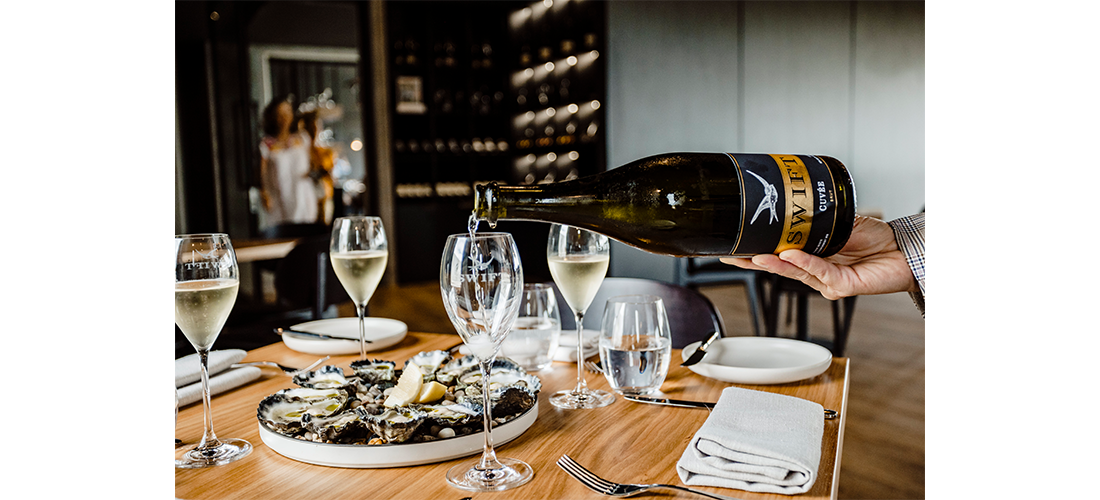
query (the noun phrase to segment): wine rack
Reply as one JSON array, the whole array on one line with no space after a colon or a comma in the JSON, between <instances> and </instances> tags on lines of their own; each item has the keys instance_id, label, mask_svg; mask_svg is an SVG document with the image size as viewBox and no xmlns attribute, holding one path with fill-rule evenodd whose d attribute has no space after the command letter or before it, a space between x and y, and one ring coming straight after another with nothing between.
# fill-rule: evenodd
<instances>
[{"instance_id":1,"label":"wine rack","mask_svg":"<svg viewBox=\"0 0 1100 500\"><path fill-rule=\"evenodd\" d=\"M550 0L534 2L388 2L386 6L389 71L393 96L392 116L395 208L397 227L391 230L398 242L397 275L401 283L438 279L438 268L424 263L437 261L447 235L463 231L472 206L473 186L491 181L514 185L553 182L592 174L606 169L602 111L606 92L604 63L606 7L602 1ZM550 279L544 257L547 226L541 223L503 222L496 229L514 234L529 281Z\"/></svg>"}]
</instances>

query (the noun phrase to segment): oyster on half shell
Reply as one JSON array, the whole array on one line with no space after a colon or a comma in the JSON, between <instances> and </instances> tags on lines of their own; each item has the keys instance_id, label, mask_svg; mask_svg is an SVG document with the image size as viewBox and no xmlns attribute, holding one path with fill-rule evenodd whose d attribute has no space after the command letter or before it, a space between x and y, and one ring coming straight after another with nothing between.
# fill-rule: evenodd
<instances>
[{"instance_id":1,"label":"oyster on half shell","mask_svg":"<svg viewBox=\"0 0 1100 500\"><path fill-rule=\"evenodd\" d=\"M348 395L345 391L337 389L318 389L297 388L282 390L265 398L260 403L257 409L257 417L274 429L282 432L295 433L302 429L302 416L307 413L317 417L327 417L340 412L345 408L349 400Z\"/></svg>"},{"instance_id":2,"label":"oyster on half shell","mask_svg":"<svg viewBox=\"0 0 1100 500\"><path fill-rule=\"evenodd\" d=\"M427 382L436 379L436 372L451 360L452 356L449 352L441 350L425 351L417 354L407 360L404 366L406 367L411 363L418 365L424 375L424 381Z\"/></svg>"},{"instance_id":3,"label":"oyster on half shell","mask_svg":"<svg viewBox=\"0 0 1100 500\"><path fill-rule=\"evenodd\" d=\"M392 361L375 359L376 360L358 360L351 363L350 366L359 377L366 383L374 384L385 381L391 381L396 380L396 372L395 374L396 363Z\"/></svg>"},{"instance_id":4,"label":"oyster on half shell","mask_svg":"<svg viewBox=\"0 0 1100 500\"><path fill-rule=\"evenodd\" d=\"M354 378L349 380L344 374L343 369L337 366L331 365L326 365L312 371L296 373L291 381L302 387L316 389L341 389L348 388L357 381Z\"/></svg>"},{"instance_id":5,"label":"oyster on half shell","mask_svg":"<svg viewBox=\"0 0 1100 500\"><path fill-rule=\"evenodd\" d=\"M376 415L370 413L362 407L357 407L355 411L360 419L364 421L369 429L387 443L400 443L409 439L426 419L426 414L410 407L404 407L388 408L380 414Z\"/></svg>"}]
</instances>

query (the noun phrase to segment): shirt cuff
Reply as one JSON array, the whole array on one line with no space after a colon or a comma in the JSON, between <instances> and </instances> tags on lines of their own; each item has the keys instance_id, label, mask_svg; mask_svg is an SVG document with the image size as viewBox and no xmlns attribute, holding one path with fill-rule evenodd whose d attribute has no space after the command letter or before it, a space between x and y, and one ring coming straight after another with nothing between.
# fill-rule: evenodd
<instances>
[{"instance_id":1,"label":"shirt cuff","mask_svg":"<svg viewBox=\"0 0 1100 500\"><path fill-rule=\"evenodd\" d=\"M925 214L922 212L917 214L893 220L888 222L894 232L898 248L902 251L918 285L920 293L912 292L911 296L923 315L925 311L925 223Z\"/></svg>"}]
</instances>

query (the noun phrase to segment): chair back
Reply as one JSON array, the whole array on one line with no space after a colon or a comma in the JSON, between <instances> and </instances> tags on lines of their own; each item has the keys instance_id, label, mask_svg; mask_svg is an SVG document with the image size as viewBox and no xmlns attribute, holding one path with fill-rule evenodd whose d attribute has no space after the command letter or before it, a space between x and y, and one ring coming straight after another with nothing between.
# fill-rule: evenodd
<instances>
[{"instance_id":1,"label":"chair back","mask_svg":"<svg viewBox=\"0 0 1100 500\"><path fill-rule=\"evenodd\" d=\"M350 298L333 271L328 254L330 242L329 235L316 235L303 238L297 242L294 248L276 265L274 285L280 305L292 309L313 308L313 319L320 319L323 312L328 306L349 301Z\"/></svg>"},{"instance_id":2,"label":"chair back","mask_svg":"<svg viewBox=\"0 0 1100 500\"><path fill-rule=\"evenodd\" d=\"M584 328L600 330L604 308L609 298L614 296L639 294L654 295L663 299L668 316L673 348L679 349L693 342L704 340L710 336L712 332L719 331L725 336L724 324L718 311L707 297L696 291L677 285L648 279L608 277L604 279L583 320ZM560 310L563 336L576 329L572 312L555 284L554 289Z\"/></svg>"}]
</instances>

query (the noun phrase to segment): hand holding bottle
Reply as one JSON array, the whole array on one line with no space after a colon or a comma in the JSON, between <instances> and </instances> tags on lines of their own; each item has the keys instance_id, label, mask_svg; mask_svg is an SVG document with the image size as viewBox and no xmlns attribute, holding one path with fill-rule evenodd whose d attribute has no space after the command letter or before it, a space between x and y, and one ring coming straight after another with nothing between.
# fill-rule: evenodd
<instances>
[{"instance_id":1,"label":"hand holding bottle","mask_svg":"<svg viewBox=\"0 0 1100 500\"><path fill-rule=\"evenodd\" d=\"M892 228L883 221L868 217L856 216L851 236L838 253L826 258L815 256L800 250L787 250L776 255L766 254L756 255L751 259L726 257L720 261L743 268L766 271L800 281L820 292L826 298L832 300L854 295L881 294L906 291L911 292L919 291L917 283L903 253L899 249Z\"/></svg>"}]
</instances>

